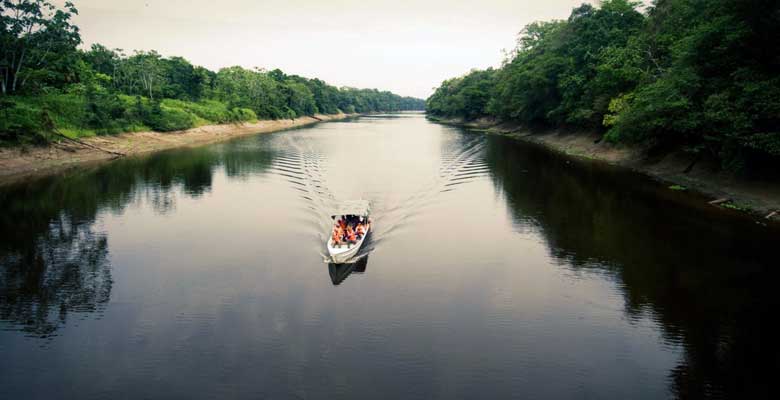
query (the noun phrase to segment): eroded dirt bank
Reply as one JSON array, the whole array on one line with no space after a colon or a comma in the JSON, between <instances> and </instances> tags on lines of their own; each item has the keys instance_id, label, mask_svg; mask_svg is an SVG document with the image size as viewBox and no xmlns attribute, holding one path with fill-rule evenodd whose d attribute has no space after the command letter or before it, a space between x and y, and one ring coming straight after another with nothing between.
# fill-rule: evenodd
<instances>
[{"instance_id":1,"label":"eroded dirt bank","mask_svg":"<svg viewBox=\"0 0 780 400\"><path fill-rule=\"evenodd\" d=\"M442 119L429 117L432 121L474 129L490 134L499 134L527 142L538 144L552 150L577 158L603 162L632 169L650 176L670 186L670 190L684 190L704 196L707 202L714 201L713 205L732 211L741 211L748 212L763 220L780 221L780 182L741 179L704 162L697 163L688 173L683 172L691 165L691 155L676 153L671 153L660 156L650 157L641 149L612 144L600 141L600 135L557 131L532 132L519 126L486 119L470 122L454 119Z\"/></svg>"},{"instance_id":2,"label":"eroded dirt bank","mask_svg":"<svg viewBox=\"0 0 780 400\"><path fill-rule=\"evenodd\" d=\"M45 147L9 148L0 148L0 185L16 181L27 177L57 173L82 164L104 162L118 157L117 153L130 156L179 147L195 146L218 142L241 136L279 131L320 122L344 119L355 116L355 114L338 114L336 115L317 115L313 117L304 117L292 120L263 120L255 123L212 125L203 126L182 131L164 133L156 132L140 132L84 138L80 139L85 145L73 142L61 141Z\"/></svg>"}]
</instances>

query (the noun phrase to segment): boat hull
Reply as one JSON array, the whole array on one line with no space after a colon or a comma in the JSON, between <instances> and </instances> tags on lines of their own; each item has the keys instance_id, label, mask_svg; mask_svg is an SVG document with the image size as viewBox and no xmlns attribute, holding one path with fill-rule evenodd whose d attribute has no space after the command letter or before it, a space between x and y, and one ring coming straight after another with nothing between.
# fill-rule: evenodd
<instances>
[{"instance_id":1,"label":"boat hull","mask_svg":"<svg viewBox=\"0 0 780 400\"><path fill-rule=\"evenodd\" d=\"M359 251L370 232L370 225L364 236L355 243L350 245L344 244L334 246L333 241L329 240L327 244L329 254L332 262L338 264L347 263L353 260L357 254L358 255Z\"/></svg>"}]
</instances>

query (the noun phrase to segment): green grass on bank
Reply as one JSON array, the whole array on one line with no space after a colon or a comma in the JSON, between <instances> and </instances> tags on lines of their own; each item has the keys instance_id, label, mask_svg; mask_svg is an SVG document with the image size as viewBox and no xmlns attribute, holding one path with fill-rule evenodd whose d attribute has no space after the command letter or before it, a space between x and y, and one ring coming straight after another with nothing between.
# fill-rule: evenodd
<instances>
[{"instance_id":1,"label":"green grass on bank","mask_svg":"<svg viewBox=\"0 0 780 400\"><path fill-rule=\"evenodd\" d=\"M227 104L214 100L205 100L196 102L168 99L156 102L146 98L122 95L59 93L35 96L18 96L0 99L0 143L44 143L54 139L53 130L73 138L149 130L165 132L187 129L203 125L248 122L255 122L258 118L252 110L244 108L230 108Z\"/></svg>"}]
</instances>

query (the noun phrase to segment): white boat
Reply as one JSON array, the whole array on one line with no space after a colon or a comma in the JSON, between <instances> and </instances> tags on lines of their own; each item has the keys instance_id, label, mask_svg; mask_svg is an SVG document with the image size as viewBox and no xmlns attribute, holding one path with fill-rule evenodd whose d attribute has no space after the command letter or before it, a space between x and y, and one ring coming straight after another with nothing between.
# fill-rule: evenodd
<instances>
[{"instance_id":1,"label":"white boat","mask_svg":"<svg viewBox=\"0 0 780 400\"><path fill-rule=\"evenodd\" d=\"M342 242L338 244L334 242L332 232L329 232L327 244L327 248L332 262L337 264L350 262L358 254L360 249L370 232L371 226L369 201L364 200L353 200L343 202L330 214L334 222L344 218L355 219L361 221L365 227L365 234L363 235L353 243Z\"/></svg>"}]
</instances>

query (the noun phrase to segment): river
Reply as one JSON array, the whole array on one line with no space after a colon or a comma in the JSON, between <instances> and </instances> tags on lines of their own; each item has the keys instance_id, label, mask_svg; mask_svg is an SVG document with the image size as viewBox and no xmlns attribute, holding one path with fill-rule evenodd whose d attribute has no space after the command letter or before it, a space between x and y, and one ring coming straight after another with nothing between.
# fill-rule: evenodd
<instances>
[{"instance_id":1,"label":"river","mask_svg":"<svg viewBox=\"0 0 780 400\"><path fill-rule=\"evenodd\" d=\"M390 399L471 398L763 398L772 393L780 361L776 318L779 231L718 210L692 195L673 191L642 176L595 163L567 159L530 144L431 123L419 113L367 117L121 160L0 188L0 398L48 399L53 398L385 398ZM324 257L330 210L338 199L365 198L372 203L374 227L359 264L329 265Z\"/></svg>"}]
</instances>

